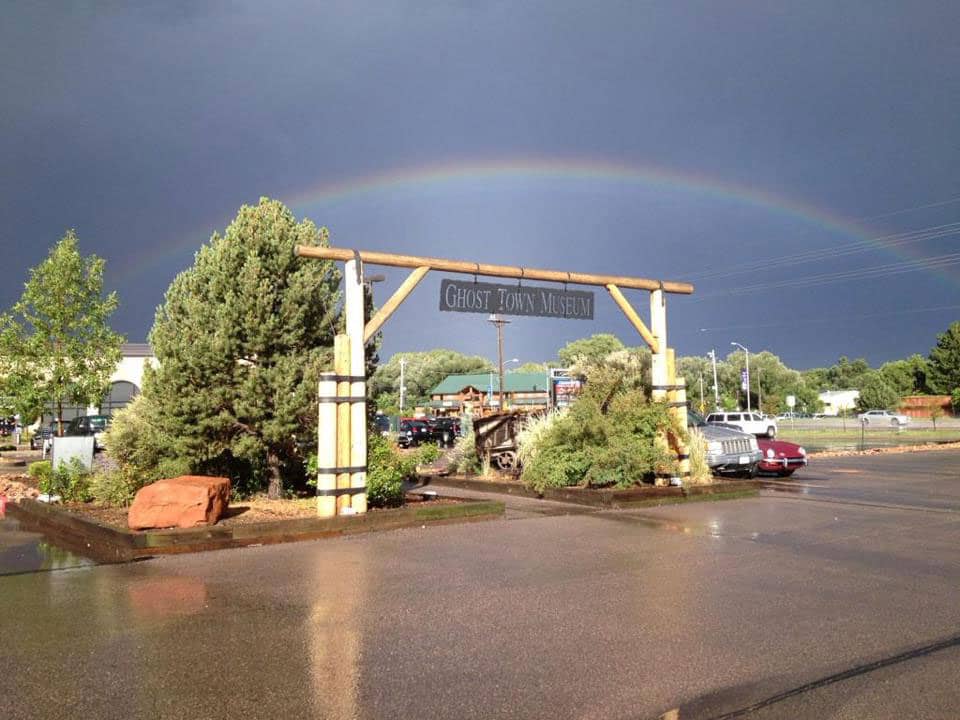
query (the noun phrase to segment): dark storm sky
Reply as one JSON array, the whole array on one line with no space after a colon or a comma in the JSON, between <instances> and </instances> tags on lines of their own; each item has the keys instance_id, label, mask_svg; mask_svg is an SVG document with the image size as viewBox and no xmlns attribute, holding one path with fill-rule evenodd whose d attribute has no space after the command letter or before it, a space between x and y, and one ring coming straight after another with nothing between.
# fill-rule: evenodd
<instances>
[{"instance_id":1,"label":"dark storm sky","mask_svg":"<svg viewBox=\"0 0 960 720\"><path fill-rule=\"evenodd\" d=\"M83 250L107 258L107 285L121 294L114 325L133 341L144 340L166 287L214 230L223 229L241 205L271 195L330 230L335 245L499 263L693 281L695 296L669 299L670 342L681 354L728 353L731 341L775 353L795 368L831 364L841 355L866 358L873 364L929 350L960 307L960 190L960 4L953 2L485 2L353 2L205 3L6 3L0 28L0 237L5 267L0 308L15 302L27 273L70 226L77 229ZM382 355L442 346L495 357L497 336L484 317L437 312L440 275L429 276L387 326ZM596 332L615 332L629 345L640 341L600 288L595 322L518 319L507 328L506 353L523 361L549 359L567 341ZM388 281L375 290L381 302L405 274L387 268ZM646 293L633 293L642 315L647 316Z\"/></svg>"}]
</instances>

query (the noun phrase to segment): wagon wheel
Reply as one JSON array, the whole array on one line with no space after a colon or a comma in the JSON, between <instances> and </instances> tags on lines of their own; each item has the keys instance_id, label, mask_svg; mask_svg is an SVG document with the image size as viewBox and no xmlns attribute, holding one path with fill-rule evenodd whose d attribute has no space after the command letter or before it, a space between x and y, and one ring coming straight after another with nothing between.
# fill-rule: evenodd
<instances>
[{"instance_id":1,"label":"wagon wheel","mask_svg":"<svg viewBox=\"0 0 960 720\"><path fill-rule=\"evenodd\" d=\"M497 468L503 471L513 471L517 466L518 462L516 452L512 451L505 451L496 454L493 459Z\"/></svg>"}]
</instances>

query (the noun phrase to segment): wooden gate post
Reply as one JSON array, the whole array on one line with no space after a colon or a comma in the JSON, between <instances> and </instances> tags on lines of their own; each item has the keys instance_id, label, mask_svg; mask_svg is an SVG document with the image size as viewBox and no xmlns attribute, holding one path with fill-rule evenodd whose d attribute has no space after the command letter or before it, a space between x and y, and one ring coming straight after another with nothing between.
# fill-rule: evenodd
<instances>
[{"instance_id":1,"label":"wooden gate post","mask_svg":"<svg viewBox=\"0 0 960 720\"><path fill-rule=\"evenodd\" d=\"M336 513L336 474L331 470L337 466L337 404L334 399L337 393L336 373L321 373L318 391L320 399L318 417L318 450L317 463L318 467L317 486L317 517L334 517Z\"/></svg>"},{"instance_id":2,"label":"wooden gate post","mask_svg":"<svg viewBox=\"0 0 960 720\"><path fill-rule=\"evenodd\" d=\"M351 507L351 501L349 493L351 475L347 470L351 464L351 421L350 382L344 379L350 375L350 350L349 335L339 334L335 336L334 353L335 372L338 377L337 388L336 456L337 463L336 487L339 492L336 496L336 507L338 516Z\"/></svg>"},{"instance_id":3,"label":"wooden gate post","mask_svg":"<svg viewBox=\"0 0 960 720\"><path fill-rule=\"evenodd\" d=\"M350 347L349 373L351 377L350 390L350 455L348 464L352 467L349 485L352 491L348 498L350 507L357 513L365 513L367 509L366 488L367 445L366 390L366 375L364 334L365 300L363 288L363 269L358 257L346 262L344 270L346 326Z\"/></svg>"},{"instance_id":4,"label":"wooden gate post","mask_svg":"<svg viewBox=\"0 0 960 720\"><path fill-rule=\"evenodd\" d=\"M655 350L652 354L651 370L652 388L652 401L657 402L667 402L668 396L668 388L671 384L668 370L665 295L663 290L657 289L650 292L650 309L651 333L657 341ZM669 438L665 434L660 441L666 448L670 448ZM654 482L658 485L666 485L669 481L665 478L658 477Z\"/></svg>"}]
</instances>

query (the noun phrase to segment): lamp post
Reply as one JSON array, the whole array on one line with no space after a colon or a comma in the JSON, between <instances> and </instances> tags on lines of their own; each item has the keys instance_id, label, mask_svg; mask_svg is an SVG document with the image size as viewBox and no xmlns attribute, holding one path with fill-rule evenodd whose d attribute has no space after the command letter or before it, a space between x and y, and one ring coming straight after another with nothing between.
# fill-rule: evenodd
<instances>
[{"instance_id":1,"label":"lamp post","mask_svg":"<svg viewBox=\"0 0 960 720\"><path fill-rule=\"evenodd\" d=\"M498 408L499 412L503 412L504 406L504 393L503 389L504 381L503 339L503 326L510 322L498 314L492 314L488 317L488 321L497 326L498 342L499 386L499 406Z\"/></svg>"},{"instance_id":2,"label":"lamp post","mask_svg":"<svg viewBox=\"0 0 960 720\"><path fill-rule=\"evenodd\" d=\"M715 398L715 409L720 410L719 400L716 360L716 354L714 350L708 352L712 362L713 378L713 386Z\"/></svg>"},{"instance_id":3,"label":"lamp post","mask_svg":"<svg viewBox=\"0 0 960 720\"><path fill-rule=\"evenodd\" d=\"M407 362L402 356L399 362L400 366L400 376L399 399L399 407L401 418L403 414L405 394L405 366Z\"/></svg>"},{"instance_id":4,"label":"lamp post","mask_svg":"<svg viewBox=\"0 0 960 720\"><path fill-rule=\"evenodd\" d=\"M751 412L750 393L750 382L749 359L749 350L741 344L736 342L731 342L731 345L741 348L745 353L746 384L747 412Z\"/></svg>"}]
</instances>

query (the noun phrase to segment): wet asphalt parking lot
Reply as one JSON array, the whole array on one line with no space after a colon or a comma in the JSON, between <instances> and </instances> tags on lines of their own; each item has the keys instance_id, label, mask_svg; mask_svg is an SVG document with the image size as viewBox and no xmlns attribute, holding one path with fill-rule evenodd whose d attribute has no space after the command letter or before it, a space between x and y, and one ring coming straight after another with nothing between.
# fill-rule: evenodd
<instances>
[{"instance_id":1,"label":"wet asphalt parking lot","mask_svg":"<svg viewBox=\"0 0 960 720\"><path fill-rule=\"evenodd\" d=\"M956 718L960 705L960 450L817 460L788 483L774 483L757 498L625 511L596 511L512 498L504 519L293 544L159 558L126 565L83 566L0 576L0 717L7 718L687 718Z\"/></svg>"}]
</instances>

